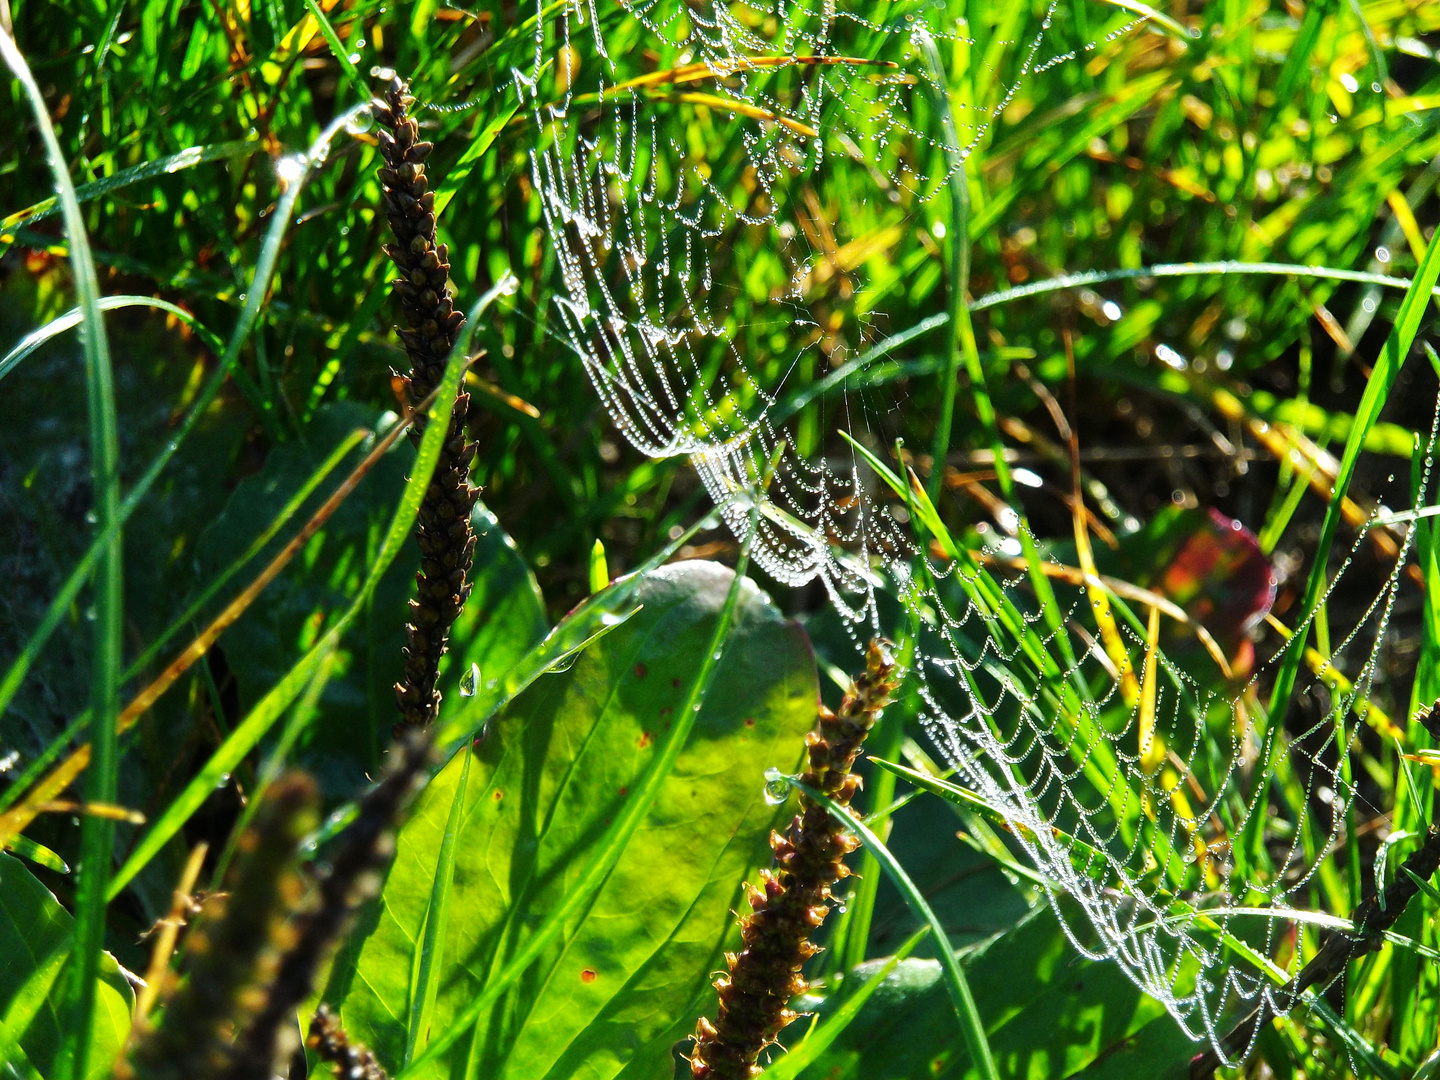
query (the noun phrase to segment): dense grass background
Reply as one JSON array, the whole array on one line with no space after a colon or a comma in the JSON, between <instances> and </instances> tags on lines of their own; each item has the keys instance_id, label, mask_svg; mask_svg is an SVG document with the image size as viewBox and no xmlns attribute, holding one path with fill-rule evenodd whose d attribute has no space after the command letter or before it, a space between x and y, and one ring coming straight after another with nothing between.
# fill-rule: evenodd
<instances>
[{"instance_id":1,"label":"dense grass background","mask_svg":"<svg viewBox=\"0 0 1440 1080\"><path fill-rule=\"evenodd\" d=\"M556 274L527 169L532 123L515 105L509 75L534 49L525 5L323 3L324 25L302 0L20 3L10 13L75 187L101 296L138 298L105 313L119 467L112 483L94 484L102 359L53 321L84 301L84 257L64 224L48 154L20 81L0 101L0 350L45 327L40 348L0 369L0 752L11 775L64 746L85 708L115 711L211 619L320 502L306 483L345 475L396 402L390 372L405 362L392 330L374 141L359 118L341 127L307 173L294 162L370 91L372 67L390 67L413 81L436 176L455 192L441 221L462 309L513 272L520 287L482 317L469 385L483 499L496 520L497 597L527 640L588 595L593 542L602 540L611 576L633 569L706 514L705 495L683 460L644 461L616 435L552 326ZM1143 585L1163 576L1168 539L1195 527L1175 509L1217 510L1246 524L1281 577L1275 616L1293 626L1354 412L1404 292L1372 276L1412 277L1434 230L1440 162L1440 6L1427 3L1175 3L1138 24L1134 12L1099 3L973 5L946 0L946 21L966 16L974 45L941 58L970 118L998 110L969 161L971 298L994 421L988 430L963 379L946 460L930 456L953 334L942 324L913 335L839 390L808 394L842 358L949 310L951 230L946 193L816 187L794 224L815 254L801 309L819 330L787 381L797 447L808 456L838 451L841 427L879 450L902 438L954 535L975 549L1004 532L1014 498L1050 554L1074 563L1069 452L1054 416L1074 424L1090 512L1123 540L1105 568ZM891 844L938 908L957 946L1011 931L968 962L1003 1068L1016 1075L1156 1075L1183 1062L1188 1046L1111 971L1085 967L1089 995L1060 985L1069 950L1028 881L935 798L894 815ZM271 587L124 739L92 792L156 819L224 739L360 591L404 486L410 463L393 454L380 463ZM1440 1030L1434 897L1421 896L1399 927L1409 947L1388 947L1351 970L1338 1027L1296 1016L1266 1034L1255 1076L1430 1075ZM1370 886L1381 841L1424 829L1428 810L1404 798L1395 738L1411 751L1429 744L1408 715L1440 694L1433 588L1440 582L1427 537L1413 556L1416 583L1383 641L1352 644L1353 663L1383 648L1374 705L1395 723L1361 739L1352 764L1366 794L1315 893L1315 907L1344 915ZM288 749L320 777L332 805L351 797L386 745L408 573L404 556L361 605ZM911 986L869 1006L829 1063L872 1077L963 1069L963 1055L934 972L917 966ZM177 839L124 885L95 931L125 967L144 970L139 934L166 910L187 841L224 846L261 763L252 753L184 820ZM1405 509L1436 407L1437 371L1416 348L1389 394L1349 490L1360 518L1375 505ZM184 432L123 529L123 599L93 584L59 606L53 636L35 632L105 521ZM832 948L824 971L891 954L915 926L889 886L863 891ZM66 815L44 813L25 829L39 877L69 909L99 911L58 862L78 863L81 833ZM759 298L735 283L714 296L752 368L776 380L791 361ZM1323 653L1359 620L1394 561L1384 537L1363 547L1327 606ZM772 593L809 628L825 672L854 663L819 588ZM1078 57L1023 78L1014 47L1049 17L1048 48ZM720 279L766 259L762 237L738 231L723 244ZM1313 276L1212 267L1161 275L1147 267L1214 260L1323 267ZM729 535L704 530L680 554L734 560ZM1018 297L1005 290L1087 271L1111 278ZM996 446L1038 486L996 483ZM119 822L116 855L125 861L141 829ZM1035 971L1033 995L1015 998L1015 964ZM898 750L913 699L883 735ZM1238 627L1218 623L1215 632L1243 660ZM1201 591L1244 590L1219 576L1193 584ZM887 804L894 785L876 781L871 808ZM288 508L277 540L263 530ZM92 852L112 842L91 827Z\"/></svg>"}]
</instances>

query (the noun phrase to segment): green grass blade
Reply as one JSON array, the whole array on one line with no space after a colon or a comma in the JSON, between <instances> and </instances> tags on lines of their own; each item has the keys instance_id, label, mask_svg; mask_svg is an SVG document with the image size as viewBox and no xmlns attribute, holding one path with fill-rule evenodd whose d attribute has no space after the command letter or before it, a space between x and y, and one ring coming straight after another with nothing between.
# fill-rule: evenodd
<instances>
[{"instance_id":1,"label":"green grass blade","mask_svg":"<svg viewBox=\"0 0 1440 1080\"><path fill-rule=\"evenodd\" d=\"M444 936L448 920L448 910L455 869L455 842L460 829L472 755L464 754L460 775L438 854L433 886L424 922L424 933L416 959L415 971L411 986L411 1010L407 1029L404 1062L408 1063L426 1043L439 988Z\"/></svg>"},{"instance_id":2,"label":"green grass blade","mask_svg":"<svg viewBox=\"0 0 1440 1080\"><path fill-rule=\"evenodd\" d=\"M1368 433L1375 424L1411 348L1440 273L1440 244L1430 243L1403 300L1393 328L1370 375L1343 452L1303 599L1298 609L1303 619L1291 638L1268 705L1264 768L1255 794L1241 849L1258 857L1266 816L1260 809L1268 796L1269 779L1280 741L1276 737L1291 696L1309 636L1310 622L1328 578L1328 557L1342 519L1341 504L1347 492Z\"/></svg>"},{"instance_id":3,"label":"green grass blade","mask_svg":"<svg viewBox=\"0 0 1440 1080\"><path fill-rule=\"evenodd\" d=\"M546 917L526 943L447 1030L397 1075L394 1080L409 1080L469 1033L480 1016L525 972L540 953L563 933L570 919L602 885L649 810L679 756L705 698L727 640L748 563L750 539L741 550L734 577L711 640L673 724L644 778L633 790L578 875L563 903ZM752 512L751 538L755 535Z\"/></svg>"},{"instance_id":4,"label":"green grass blade","mask_svg":"<svg viewBox=\"0 0 1440 1080\"><path fill-rule=\"evenodd\" d=\"M928 83L932 104L939 114L945 138L944 145L949 174L947 184L950 197L950 259L949 319L951 330L946 362L942 372L941 408L933 443L933 464L927 490L932 502L937 500L951 438L960 364L963 356L973 377L979 363L967 299L970 273L970 198L965 160L949 96L949 83L934 38L926 34L918 39L921 57L930 74ZM987 427L993 427L993 411L982 380L973 384L977 405L984 423L989 413ZM997 457L997 469L1004 458Z\"/></svg>"},{"instance_id":5,"label":"green grass blade","mask_svg":"<svg viewBox=\"0 0 1440 1080\"><path fill-rule=\"evenodd\" d=\"M0 359L0 379L39 347L63 333L80 325L83 319L83 311L77 307L61 315L28 334ZM119 295L100 298L100 311L108 311L134 307L147 307L165 311L190 326L218 355L221 351L220 340L191 313L175 304L153 297L129 295Z\"/></svg>"},{"instance_id":6,"label":"green grass blade","mask_svg":"<svg viewBox=\"0 0 1440 1080\"><path fill-rule=\"evenodd\" d=\"M210 580L200 594L126 670L126 676L130 677L142 670L176 635L188 626L210 600L237 574L252 562L342 461L357 445L374 436L374 432L359 427L350 433L311 474L243 553Z\"/></svg>"},{"instance_id":7,"label":"green grass blade","mask_svg":"<svg viewBox=\"0 0 1440 1080\"><path fill-rule=\"evenodd\" d=\"M60 874L69 874L70 868L59 855L52 850L25 836L21 835L14 838L7 845L5 849L40 866Z\"/></svg>"},{"instance_id":8,"label":"green grass blade","mask_svg":"<svg viewBox=\"0 0 1440 1080\"><path fill-rule=\"evenodd\" d=\"M12 780L4 792L0 792L0 814L13 805L68 747L89 721L89 709L70 722L24 770Z\"/></svg>"},{"instance_id":9,"label":"green grass blade","mask_svg":"<svg viewBox=\"0 0 1440 1080\"><path fill-rule=\"evenodd\" d=\"M520 101L517 94L514 101L501 108L499 112L490 118L435 189L435 214L438 219L458 191L490 148L496 138L519 110Z\"/></svg>"},{"instance_id":10,"label":"green grass blade","mask_svg":"<svg viewBox=\"0 0 1440 1080\"><path fill-rule=\"evenodd\" d=\"M232 828L224 849L211 876L212 888L220 889L240 842L262 802L266 790L281 773L297 740L318 714L319 699L332 678L340 653L332 649L320 662L297 703L273 750L263 766L243 811Z\"/></svg>"},{"instance_id":11,"label":"green grass blade","mask_svg":"<svg viewBox=\"0 0 1440 1080\"><path fill-rule=\"evenodd\" d=\"M941 923L921 892L881 840L846 808L792 776L787 780L858 837L876 859L917 916L929 926L935 938L946 982L972 1062L984 1080L998 1080L998 1073L981 1020L962 968Z\"/></svg>"},{"instance_id":12,"label":"green grass blade","mask_svg":"<svg viewBox=\"0 0 1440 1080\"><path fill-rule=\"evenodd\" d=\"M143 837L111 883L111 897L118 893L160 850L180 830L219 783L232 772L296 698L354 620L409 537L427 486L435 470L448 428L448 418L466 366L466 357L472 334L463 333L452 349L444 376L435 397L410 480L365 581L339 619L256 705ZM475 327L484 299L472 311L466 325Z\"/></svg>"},{"instance_id":13,"label":"green grass blade","mask_svg":"<svg viewBox=\"0 0 1440 1080\"><path fill-rule=\"evenodd\" d=\"M932 931L928 924L917 929L865 982L858 990L853 991L840 1007L815 1028L796 1046L762 1073L763 1080L793 1080L828 1048L859 1014L864 1005L885 979Z\"/></svg>"},{"instance_id":14,"label":"green grass blade","mask_svg":"<svg viewBox=\"0 0 1440 1080\"><path fill-rule=\"evenodd\" d=\"M59 144L42 93L8 28L0 28L0 54L24 89L36 119L59 194L82 320L82 343L85 360L90 431L91 466L98 530L106 537L96 574L94 648L90 670L92 719L89 726L93 757L84 792L88 801L114 803L118 787L117 724L122 656L123 596L122 578L123 550L117 522L120 504L118 429L111 358L100 306L98 278L73 181ZM81 856L76 904L75 962L65 992L70 1020L67 1074L61 1080L87 1075L98 976L105 935L106 889L113 858L114 821L95 815L86 815L82 825Z\"/></svg>"}]
</instances>

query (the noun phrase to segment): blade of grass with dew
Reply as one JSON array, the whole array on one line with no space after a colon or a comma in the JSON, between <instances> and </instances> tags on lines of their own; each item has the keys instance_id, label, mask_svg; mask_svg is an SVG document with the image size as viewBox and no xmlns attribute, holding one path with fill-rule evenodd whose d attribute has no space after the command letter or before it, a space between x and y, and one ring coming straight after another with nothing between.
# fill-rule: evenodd
<instances>
[{"instance_id":1,"label":"blade of grass with dew","mask_svg":"<svg viewBox=\"0 0 1440 1080\"><path fill-rule=\"evenodd\" d=\"M921 926L904 941L892 956L888 957L865 981L860 988L851 992L840 1007L826 1017L804 1037L802 1041L760 1074L763 1080L794 1080L832 1044L858 1015L871 996L894 970L932 932L929 924ZM853 976L847 976L846 983L850 981Z\"/></svg>"},{"instance_id":2,"label":"blade of grass with dew","mask_svg":"<svg viewBox=\"0 0 1440 1080\"><path fill-rule=\"evenodd\" d=\"M78 186L75 190L77 201L81 203L106 195L135 183L178 172L209 162L253 155L263 149L256 134L246 138L207 146L191 147L166 157L142 163L89 183ZM53 196L0 219L0 245L14 240L11 230L49 218L59 212L60 198Z\"/></svg>"},{"instance_id":3,"label":"blade of grass with dew","mask_svg":"<svg viewBox=\"0 0 1440 1080\"><path fill-rule=\"evenodd\" d=\"M466 366L473 330L460 336L451 352L443 378L428 413L429 418L411 476L366 580L338 620L257 704L145 834L111 882L111 896L117 894L186 823L222 779L230 774L301 692L315 670L340 640L410 536L424 493L437 464L448 427L448 418ZM467 326L475 327L486 300L481 299L471 311Z\"/></svg>"},{"instance_id":4,"label":"blade of grass with dew","mask_svg":"<svg viewBox=\"0 0 1440 1080\"><path fill-rule=\"evenodd\" d=\"M544 919L507 965L487 982L481 993L425 1051L410 1061L393 1080L410 1080L469 1033L481 1015L526 971L539 954L563 933L569 920L601 886L640 825L677 760L705 698L728 637L749 560L748 538L738 559L735 575L718 619L715 631L669 732L641 782L635 786L560 905ZM755 535L753 511L750 538Z\"/></svg>"},{"instance_id":5,"label":"blade of grass with dew","mask_svg":"<svg viewBox=\"0 0 1440 1080\"><path fill-rule=\"evenodd\" d=\"M60 315L28 334L0 359L0 379L38 348L63 333L80 325L83 319L83 312L78 307ZM108 311L134 307L145 307L161 310L176 317L194 330L218 355L223 351L220 340L191 313L176 305L164 300L148 296L119 295L102 297L100 301L100 311Z\"/></svg>"},{"instance_id":6,"label":"blade of grass with dew","mask_svg":"<svg viewBox=\"0 0 1440 1080\"><path fill-rule=\"evenodd\" d=\"M1413 279L1337 268L1259 261L1223 260L1217 261L1153 265L1105 271L1088 271L1041 280L988 294L970 303L970 311L977 312L1028 297L1111 282L1144 278L1175 278L1212 275L1268 275L1358 283L1407 290L1414 284ZM1440 293L1432 284L1432 292Z\"/></svg>"},{"instance_id":7,"label":"blade of grass with dew","mask_svg":"<svg viewBox=\"0 0 1440 1080\"><path fill-rule=\"evenodd\" d=\"M1417 334L1440 273L1440 243L1431 243L1403 300L1393 328L1367 381L1343 454L1299 611L1309 620L1317 608L1328 574L1328 557L1341 521L1341 504L1354 475L1366 435L1377 420ZM1258 862L1264 833L1265 814L1261 811L1267 799L1274 755L1278 752L1278 733L1288 705L1309 636L1308 621L1294 632L1277 675L1268 706L1261 775L1251 802L1251 813L1240 842L1236 847L1238 860Z\"/></svg>"},{"instance_id":8,"label":"blade of grass with dew","mask_svg":"<svg viewBox=\"0 0 1440 1080\"><path fill-rule=\"evenodd\" d=\"M268 294L286 231L294 219L294 208L312 162L323 160L333 139L366 106L357 106L336 118L311 145L306 155L307 169L290 183L278 200L249 284L244 306L216 368L178 430L152 462L121 505L113 522L100 522L95 541L66 580L42 620L0 682L0 715L5 711L46 641L54 632L105 550L117 541L119 530L133 513L165 467L219 393L228 375L238 372L237 363L241 349L252 332Z\"/></svg>"},{"instance_id":9,"label":"blade of grass with dew","mask_svg":"<svg viewBox=\"0 0 1440 1080\"><path fill-rule=\"evenodd\" d=\"M122 542L119 530L119 445L112 365L99 299L99 283L73 182L42 94L8 27L0 27L0 54L23 88L39 127L59 195L80 309L83 313L82 344L85 360L90 432L90 448L97 529L106 537L96 574L94 646L90 669L92 718L90 727L95 762L84 788L87 802L114 803L118 792L118 745L116 732L119 703L123 619ZM113 857L114 821L88 814L83 820L76 911L74 964L64 998L69 1019L63 1080L87 1076L100 964L105 935L106 889Z\"/></svg>"},{"instance_id":10,"label":"blade of grass with dew","mask_svg":"<svg viewBox=\"0 0 1440 1080\"><path fill-rule=\"evenodd\" d=\"M423 936L416 954L411 984L410 1011L403 1064L408 1064L418 1049L423 1050L428 1038L439 988L444 936L448 921L448 911L455 870L455 844L460 828L473 754L465 754L438 854L433 885L425 915Z\"/></svg>"},{"instance_id":11,"label":"blade of grass with dew","mask_svg":"<svg viewBox=\"0 0 1440 1080\"><path fill-rule=\"evenodd\" d=\"M962 968L941 923L926 899L882 841L849 811L822 793L806 785L797 777L786 777L789 783L819 805L860 840L875 857L916 916L929 926L934 937L946 983L965 1043L970 1052L972 1063L984 1080L998 1080L998 1073L981 1020Z\"/></svg>"},{"instance_id":12,"label":"blade of grass with dew","mask_svg":"<svg viewBox=\"0 0 1440 1080\"><path fill-rule=\"evenodd\" d=\"M320 30L332 53L342 68L346 78L360 101L367 102L371 96L369 87L352 60L350 52L340 40L324 11L315 0L305 0L310 16L316 20Z\"/></svg>"}]
</instances>

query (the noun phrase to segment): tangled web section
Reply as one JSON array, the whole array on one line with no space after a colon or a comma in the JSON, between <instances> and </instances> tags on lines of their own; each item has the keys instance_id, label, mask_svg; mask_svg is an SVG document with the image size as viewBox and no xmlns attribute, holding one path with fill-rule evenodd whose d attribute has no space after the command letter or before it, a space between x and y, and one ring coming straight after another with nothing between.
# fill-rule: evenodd
<instances>
[{"instance_id":1,"label":"tangled web section","mask_svg":"<svg viewBox=\"0 0 1440 1080\"><path fill-rule=\"evenodd\" d=\"M1302 964L1302 949L1282 949L1324 855L1340 841L1355 789L1345 763L1364 716L1412 536L1405 531L1395 571L1328 659L1349 673L1329 680L1328 703L1298 724L1270 719L1262 691L1284 660L1282 647L1223 690L1193 674L1195 663L1226 663L1201 629L1153 594L1120 597L1091 579L1042 603L1025 581L1003 581L952 539L921 489L887 470L885 422L846 383L906 335L882 335L883 311L836 331L816 287L860 273L826 233L817 202L841 195L901 229L946 190L1020 85L1138 29L1120 10L1088 40L1059 40L1054 5L1033 12L1019 5L979 44L964 24L942 25L943 5L902 1L843 9L828 0L738 4L642 0L609 6L577 1L538 10L533 69L515 76L536 123L531 171L564 285L556 302L563 335L620 433L646 456L689 457L727 527L778 583L821 583L858 644L888 630L881 608L902 610L926 729L980 815L1000 822L1028 861L1078 950L1116 963L1194 1038L1220 1045L1224 1020L1257 1001L1288 1010L1284 980ZM812 420L821 394L850 441L841 444ZM1433 429L1415 502L1430 501ZM742 355L735 341L743 325L746 340L770 342L764 355ZM1288 804L1286 830L1271 827L1275 804Z\"/></svg>"}]
</instances>

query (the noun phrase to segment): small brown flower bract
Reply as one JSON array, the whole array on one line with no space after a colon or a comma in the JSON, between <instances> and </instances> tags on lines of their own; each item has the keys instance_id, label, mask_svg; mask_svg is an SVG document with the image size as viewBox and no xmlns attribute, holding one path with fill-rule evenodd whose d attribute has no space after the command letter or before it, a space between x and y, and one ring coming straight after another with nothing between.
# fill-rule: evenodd
<instances>
[{"instance_id":1,"label":"small brown flower bract","mask_svg":"<svg viewBox=\"0 0 1440 1080\"><path fill-rule=\"evenodd\" d=\"M380 127L376 136L386 165L377 170L384 189L384 205L396 243L384 247L401 275L393 284L410 330L398 331L413 367L403 383L412 409L432 392L442 379L447 359L465 319L453 306L447 248L436 243L434 205L423 165L433 146L418 139L418 125L408 113L414 102L404 81L393 79L384 101L376 101L372 109ZM435 688L440 660L446 650L450 629L472 589L467 579L476 543L469 521L479 490L468 482L476 447L464 437L469 398L462 388L455 401L441 455L418 516L415 534L423 556L404 649L404 678L395 688L403 718L397 728L423 727L435 721L441 696ZM411 435L418 440L424 427L418 418Z\"/></svg>"},{"instance_id":2,"label":"small brown flower bract","mask_svg":"<svg viewBox=\"0 0 1440 1080\"><path fill-rule=\"evenodd\" d=\"M819 950L807 938L828 916L832 885L849 873L842 859L859 845L824 809L802 796L802 809L784 833L771 832L775 869L761 873L761 885L747 888L752 914L742 919L742 951L727 955L727 973L716 978L720 1007L714 1024L702 1016L697 1025L690 1067L696 1080L746 1080L759 1074L758 1055L797 1014L787 1008L790 1001L808 988L800 969ZM866 670L855 679L835 713L821 705L816 726L807 736L809 766L803 782L846 805L859 787L859 778L850 771L868 733L895 688L895 664L887 643L876 640L868 647Z\"/></svg>"},{"instance_id":3,"label":"small brown flower bract","mask_svg":"<svg viewBox=\"0 0 1440 1080\"><path fill-rule=\"evenodd\" d=\"M313 1017L306 1043L320 1059L334 1065L338 1080L388 1080L387 1074L369 1049L350 1040L339 1020L327 1006L322 1003Z\"/></svg>"}]
</instances>

